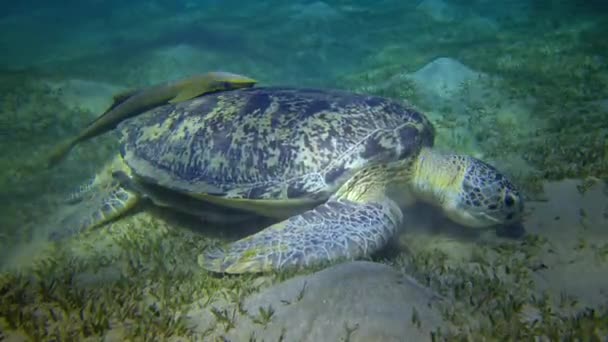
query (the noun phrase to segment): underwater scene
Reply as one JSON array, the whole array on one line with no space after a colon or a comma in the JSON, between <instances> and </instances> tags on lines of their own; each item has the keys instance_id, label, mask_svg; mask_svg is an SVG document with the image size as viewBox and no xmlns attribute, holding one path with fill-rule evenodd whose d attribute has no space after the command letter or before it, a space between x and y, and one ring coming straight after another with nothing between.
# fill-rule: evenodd
<instances>
[{"instance_id":1,"label":"underwater scene","mask_svg":"<svg viewBox=\"0 0 608 342\"><path fill-rule=\"evenodd\" d=\"M3 3L0 27L0 341L608 341L608 5L603 1L533 0L350 0L238 1L232 0L24 1Z\"/></svg>"}]
</instances>

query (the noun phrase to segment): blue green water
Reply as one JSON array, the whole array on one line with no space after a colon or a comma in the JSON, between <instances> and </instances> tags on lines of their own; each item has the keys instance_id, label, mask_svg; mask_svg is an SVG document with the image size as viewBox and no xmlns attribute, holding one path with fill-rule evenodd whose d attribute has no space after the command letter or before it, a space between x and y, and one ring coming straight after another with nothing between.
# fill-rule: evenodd
<instances>
[{"instance_id":1,"label":"blue green water","mask_svg":"<svg viewBox=\"0 0 608 342\"><path fill-rule=\"evenodd\" d=\"M172 336L192 340L211 340L222 337L238 342L254 331L258 339L276 340L279 323L287 325L287 340L306 340L282 308L265 324L247 323L243 311L233 315L229 304L252 298L260 289L296 276L292 274L233 277L212 275L200 267L196 260L208 246L229 242L264 227L207 227L198 219L163 209L143 207L120 219L59 243L48 243L45 231L68 214L88 212L87 201L78 206L67 205L63 199L100 172L118 151L118 133L111 132L77 146L63 163L48 171L41 165L55 145L74 134L109 107L115 94L218 69L255 78L260 86L273 85L337 89L406 101L426 115L436 129L436 148L475 156L497 167L518 185L525 197L524 236L507 238L493 231L472 232L424 210L408 215L395 249L372 256L375 263L390 265L392 271L413 276L426 287L443 294L454 312L443 310L438 320L461 329L454 334L518 340L542 336L552 339L597 341L607 338L608 272L608 31L608 7L602 1L487 1L483 0L365 1L68 1L49 3L31 0L3 4L0 19L0 270L0 338L21 336L33 340L131 339L164 340ZM331 313L338 331L343 331L342 312L351 312L348 321L360 324L350 341L416 340L392 323L388 313L367 309L385 305L368 300L355 309L337 298L332 308L324 308L320 293L317 301L287 312L310 326L310 340L339 336L310 318L314 310ZM403 319L410 332L420 330L408 313ZM229 293L212 311L208 305L222 296L217 293Z\"/></svg>"}]
</instances>

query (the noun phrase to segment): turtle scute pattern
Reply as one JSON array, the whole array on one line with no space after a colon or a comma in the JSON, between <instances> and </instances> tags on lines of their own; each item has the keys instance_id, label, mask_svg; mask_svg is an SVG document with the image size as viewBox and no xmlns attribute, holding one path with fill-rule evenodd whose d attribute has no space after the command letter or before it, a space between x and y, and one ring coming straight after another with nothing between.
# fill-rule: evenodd
<instances>
[{"instance_id":1,"label":"turtle scute pattern","mask_svg":"<svg viewBox=\"0 0 608 342\"><path fill-rule=\"evenodd\" d=\"M423 145L431 146L434 134L433 128L427 118L397 102L382 98L329 90L297 89L269 87L261 87L211 94L191 101L158 108L123 124L123 153L128 164L141 176L168 188L191 193L205 193L233 198L266 199L310 198L325 199L356 170L371 163L384 163L411 157Z\"/></svg>"}]
</instances>

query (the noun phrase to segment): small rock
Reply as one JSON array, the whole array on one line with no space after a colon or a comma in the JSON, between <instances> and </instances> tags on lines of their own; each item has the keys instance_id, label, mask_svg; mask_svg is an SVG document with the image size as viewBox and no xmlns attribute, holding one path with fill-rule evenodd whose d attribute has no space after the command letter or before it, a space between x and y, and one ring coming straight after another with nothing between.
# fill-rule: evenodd
<instances>
[{"instance_id":1,"label":"small rock","mask_svg":"<svg viewBox=\"0 0 608 342\"><path fill-rule=\"evenodd\" d=\"M443 0L424 0L417 6L417 10L418 10L428 15L435 20L441 22L449 22L455 19L454 11L452 7Z\"/></svg>"}]
</instances>

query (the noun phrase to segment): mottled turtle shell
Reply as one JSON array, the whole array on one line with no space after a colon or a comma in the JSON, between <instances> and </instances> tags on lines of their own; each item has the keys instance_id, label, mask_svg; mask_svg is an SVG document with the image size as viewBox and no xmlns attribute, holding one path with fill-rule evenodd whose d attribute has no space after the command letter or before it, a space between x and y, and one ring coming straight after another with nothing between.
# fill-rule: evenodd
<instances>
[{"instance_id":1,"label":"mottled turtle shell","mask_svg":"<svg viewBox=\"0 0 608 342\"><path fill-rule=\"evenodd\" d=\"M283 200L288 199L325 200L356 172L367 166L378 164L385 164L414 157L422 146L433 145L434 129L425 116L403 103L383 98L333 90L267 87L257 87L211 94L188 101L156 108L124 122L120 126L122 137L121 153L134 174L149 182L184 193L211 195L227 198Z\"/></svg>"}]
</instances>

